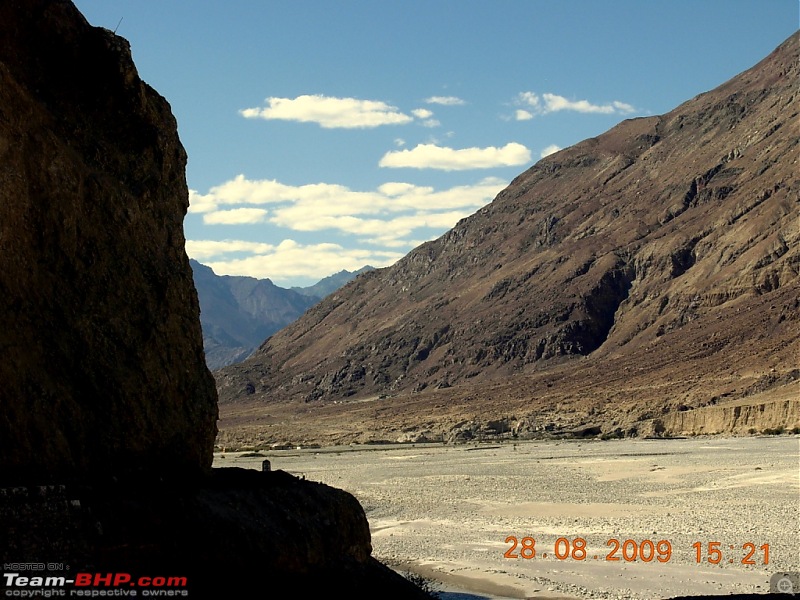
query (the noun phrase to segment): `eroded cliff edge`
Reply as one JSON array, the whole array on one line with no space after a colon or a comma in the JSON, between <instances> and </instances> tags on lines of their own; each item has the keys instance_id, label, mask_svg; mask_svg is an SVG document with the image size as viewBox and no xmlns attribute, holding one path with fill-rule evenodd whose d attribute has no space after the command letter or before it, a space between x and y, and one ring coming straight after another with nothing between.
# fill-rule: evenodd
<instances>
[{"instance_id":1,"label":"eroded cliff edge","mask_svg":"<svg viewBox=\"0 0 800 600\"><path fill-rule=\"evenodd\" d=\"M107 30L90 26L68 0L13 0L0 3L0 358L0 555L3 573L23 569L24 575L75 578L75 572L187 578L171 595L205 598L243 597L254 589L288 588L302 598L325 592L353 598L417 598L422 592L372 558L369 528L363 509L351 494L283 473L210 468L218 413L214 380L205 365L196 292L184 246L182 224L188 205L184 153L168 103L139 78L126 41ZM115 595L119 586L101 585L100 595ZM14 587L14 578L1 578L0 586Z\"/></svg>"}]
</instances>

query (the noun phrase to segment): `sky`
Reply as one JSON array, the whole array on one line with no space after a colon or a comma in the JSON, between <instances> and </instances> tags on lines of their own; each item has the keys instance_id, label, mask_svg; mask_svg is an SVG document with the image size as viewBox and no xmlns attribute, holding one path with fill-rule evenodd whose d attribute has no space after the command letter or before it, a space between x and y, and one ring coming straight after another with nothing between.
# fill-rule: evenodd
<instances>
[{"instance_id":1,"label":"sky","mask_svg":"<svg viewBox=\"0 0 800 600\"><path fill-rule=\"evenodd\" d=\"M280 286L309 285L339 270L389 266L422 242L434 239L493 199L513 179L548 154L602 133L624 119L662 114L757 63L800 27L798 0L275 0L74 0L88 21L129 39L139 75L170 102L188 158L189 211L184 221L187 253L219 274L269 278Z\"/></svg>"}]
</instances>

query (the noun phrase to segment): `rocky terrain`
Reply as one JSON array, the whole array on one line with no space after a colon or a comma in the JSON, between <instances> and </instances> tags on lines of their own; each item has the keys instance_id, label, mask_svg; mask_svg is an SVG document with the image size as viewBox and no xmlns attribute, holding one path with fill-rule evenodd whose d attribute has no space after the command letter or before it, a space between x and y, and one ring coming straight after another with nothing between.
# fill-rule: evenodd
<instances>
[{"instance_id":1,"label":"rocky terrain","mask_svg":"<svg viewBox=\"0 0 800 600\"><path fill-rule=\"evenodd\" d=\"M275 466L352 492L368 512L375 555L390 564L422 574L446 589L456 588L483 598L566 598L655 599L704 595L729 600L736 594L766 594L775 573L800 571L797 537L800 472L797 467L800 436L702 437L679 440L635 440L490 443L453 445L427 444L269 451L264 453ZM608 544L608 539L671 543L671 554L666 562L626 559ZM557 539L586 539L587 555L577 560L554 552ZM259 459L229 453L215 456L215 466L258 467ZM534 537L537 556L523 559L507 537ZM723 559L717 565L706 560L708 541L719 541ZM742 564L748 542L756 546L751 564ZM703 548L700 562L692 545L699 541ZM769 544L768 565L763 554L762 544Z\"/></svg>"},{"instance_id":2,"label":"rocky terrain","mask_svg":"<svg viewBox=\"0 0 800 600\"><path fill-rule=\"evenodd\" d=\"M184 171L186 158L168 102L139 79L126 41L107 30L90 26L69 0L10 0L0 3L0 361L0 551L5 596L136 595L135 582L169 576L184 582L164 595L203 598L244 597L254 589L292 591L300 598L328 594L351 598L425 598L420 590L373 558L367 519L359 503L348 493L282 473L211 469L217 412L215 384L204 362L197 300L181 227L189 201ZM128 585L78 583L78 574L124 574L135 579ZM75 581L41 589L38 577Z\"/></svg>"},{"instance_id":3,"label":"rocky terrain","mask_svg":"<svg viewBox=\"0 0 800 600\"><path fill-rule=\"evenodd\" d=\"M287 289L275 285L271 280L240 276L220 276L215 274L211 268L191 259L190 261L200 306L200 315L206 364L212 371L241 361L248 356L270 336L298 318L310 307L370 267L354 272L344 270L321 280L312 286Z\"/></svg>"},{"instance_id":4,"label":"rocky terrain","mask_svg":"<svg viewBox=\"0 0 800 600\"><path fill-rule=\"evenodd\" d=\"M769 427L800 427L800 335L800 260L798 218L798 35L794 35L756 66L664 115L624 121L604 134L544 158L512 182L494 201L435 241L421 245L394 266L365 274L310 310L299 320L271 338L249 360L216 373L222 417L220 443L337 442L413 439L542 432L629 435L760 431Z\"/></svg>"}]
</instances>

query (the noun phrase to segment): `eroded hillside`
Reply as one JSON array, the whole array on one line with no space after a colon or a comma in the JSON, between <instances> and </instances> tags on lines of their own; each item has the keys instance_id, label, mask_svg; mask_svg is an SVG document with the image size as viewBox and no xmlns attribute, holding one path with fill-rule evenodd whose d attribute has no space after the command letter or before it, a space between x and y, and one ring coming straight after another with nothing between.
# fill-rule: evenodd
<instances>
[{"instance_id":1,"label":"eroded hillside","mask_svg":"<svg viewBox=\"0 0 800 600\"><path fill-rule=\"evenodd\" d=\"M604 431L664 428L657 416L765 394L789 397L788 422L800 419L791 390L797 391L800 260L798 220L798 35L793 36L755 67L664 115L624 121L608 132L547 157L514 180L496 199L437 240L420 246L392 267L367 273L309 311L302 319L268 340L250 360L217 373L224 440L243 439L393 439L409 431L432 431L435 438L476 419L484 424L501 417L516 423L528 417L564 428L595 423Z\"/></svg>"}]
</instances>

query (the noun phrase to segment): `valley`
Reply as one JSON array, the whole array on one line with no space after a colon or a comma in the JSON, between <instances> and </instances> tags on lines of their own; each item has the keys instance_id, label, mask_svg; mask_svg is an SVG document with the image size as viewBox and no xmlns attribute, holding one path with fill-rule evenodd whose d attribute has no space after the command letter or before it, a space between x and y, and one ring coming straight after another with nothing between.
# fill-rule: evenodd
<instances>
[{"instance_id":1,"label":"valley","mask_svg":"<svg viewBox=\"0 0 800 600\"><path fill-rule=\"evenodd\" d=\"M434 241L422 244L393 266L364 273L310 309L301 318L272 336L248 360L214 372L220 402L219 447L264 447L274 444L314 444L448 440L553 434L577 437L637 437L719 433L751 434L800 427L800 229L798 225L798 35L793 35L756 66L663 115L626 120L603 134L545 157L519 176L490 203Z\"/></svg>"}]
</instances>

